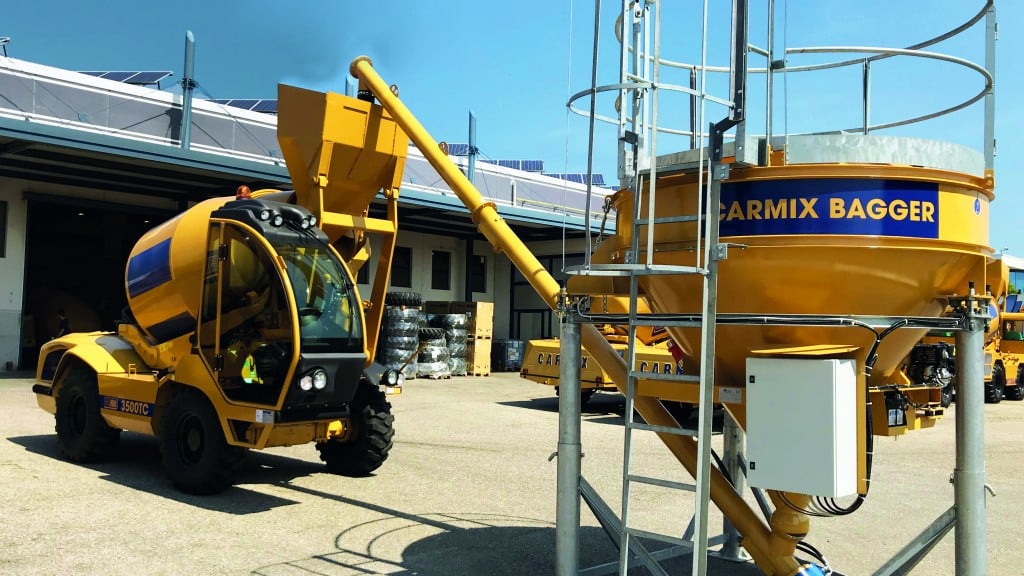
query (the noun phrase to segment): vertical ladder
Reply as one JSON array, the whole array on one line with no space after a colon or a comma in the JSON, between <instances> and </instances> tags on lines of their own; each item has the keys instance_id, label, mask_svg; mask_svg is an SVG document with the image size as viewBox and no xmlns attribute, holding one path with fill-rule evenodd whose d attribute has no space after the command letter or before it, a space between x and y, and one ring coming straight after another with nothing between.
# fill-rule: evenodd
<instances>
[{"instance_id":1,"label":"vertical ladder","mask_svg":"<svg viewBox=\"0 0 1024 576\"><path fill-rule=\"evenodd\" d=\"M666 62L661 55L661 0L623 1L616 34L620 42L620 63L618 111L619 173L621 186L635 192L632 243L623 264L615 270L628 276L630 296L627 359L629 369L626 388L621 520L619 524L619 574L626 575L634 548L631 538L645 538L692 549L692 574L704 576L707 566L709 497L717 303L718 261L725 258L725 248L719 244L718 212L721 182L728 174L722 155L724 131L738 125L737 133L741 135L747 41L745 0L733 0L733 63L730 74L731 101L713 98L707 92L707 3L704 7L700 67L691 67L691 105L690 118L698 118L699 133L692 121L689 136L701 153L693 169L698 179L698 206L695 214L656 217L657 143L659 132L659 92L661 68ZM638 326L651 323L637 310L641 278L652 274L699 275L702 279L701 322L658 323L664 326L699 327L701 332L700 375L640 374L636 369L636 332ZM697 436L699 455L694 484L633 474L633 430ZM638 378L699 383L698 430L651 425L633 420ZM690 525L681 536L659 534L635 528L630 524L632 485L636 483L694 492L695 511ZM695 263L691 266L656 264L654 248L656 226L695 221ZM728 118L705 129L705 105L708 99L729 107ZM593 84L591 90L591 158L593 153L594 100L597 92L596 73L600 3L595 16L595 46ZM644 557L645 564L653 573L664 573L661 568ZM699 70L700 80L694 91L693 72ZM647 191L646 214L641 200L645 186ZM646 226L645 242L641 242L640 226Z\"/></svg>"},{"instance_id":2,"label":"vertical ladder","mask_svg":"<svg viewBox=\"0 0 1024 576\"><path fill-rule=\"evenodd\" d=\"M721 181L728 176L728 168L723 162L723 141L726 130L736 127L736 137L742 137L747 45L747 0L732 0L732 62L729 68L730 98L718 98L707 93L707 72L722 70L708 66L708 1L703 0L700 64L683 64L661 58L661 0L621 0L621 10L615 22L615 34L620 43L618 83L598 87L597 61L600 50L601 2L595 3L593 64L590 89L571 96L568 108L590 119L588 172L593 172L594 128L597 119L617 126L620 188L634 191L633 238L621 264L591 264L589 250L583 265L565 268L571 274L628 277L630 300L628 322L627 367L621 516L618 520L582 478L578 478L581 493L606 529L618 539L620 552L618 573L627 574L632 553L654 574L665 574L656 561L671 553L668 549L649 554L639 540L648 538L692 550L692 575L706 575L710 489L711 446L719 260L726 258L725 246L720 245L718 217ZM651 326L656 320L638 312L641 279L653 275L698 275L701 279L700 321L657 322L659 326L701 328L700 375L690 376L640 374L635 370L637 326ZM632 473L633 430L696 436L699 445L694 485ZM632 419L639 377L699 384L698 430L650 425ZM659 134L689 136L694 160L684 169L698 178L696 213L657 216L656 200L658 173L657 150ZM630 525L632 484L644 484L694 492L695 514L682 537L642 531ZM693 222L695 257L692 265L656 264L654 251L655 227ZM659 126L659 92L665 90L690 94L690 131ZM595 104L598 92L617 92L617 119L597 114ZM689 87L661 81L662 66L690 71ZM728 108L728 117L714 124L706 121L707 102ZM574 108L572 103L587 95L590 99L589 112ZM746 147L739 141L735 146L737 161L746 161ZM586 222L590 220L589 178ZM565 573L571 573L573 562L566 562ZM646 212L641 198L646 188ZM591 242L589 225L586 230L588 246ZM641 242L641 226L647 227Z\"/></svg>"}]
</instances>

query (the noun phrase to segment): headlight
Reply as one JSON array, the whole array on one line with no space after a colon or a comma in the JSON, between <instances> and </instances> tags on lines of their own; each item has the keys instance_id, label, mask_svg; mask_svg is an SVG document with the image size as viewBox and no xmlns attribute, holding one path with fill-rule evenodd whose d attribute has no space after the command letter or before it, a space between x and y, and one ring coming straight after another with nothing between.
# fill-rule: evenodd
<instances>
[{"instance_id":1,"label":"headlight","mask_svg":"<svg viewBox=\"0 0 1024 576\"><path fill-rule=\"evenodd\" d=\"M987 364L991 364L993 361L993 355L990 353L986 353L984 356L984 363Z\"/></svg>"},{"instance_id":2,"label":"headlight","mask_svg":"<svg viewBox=\"0 0 1024 576\"><path fill-rule=\"evenodd\" d=\"M404 385L405 380L405 376L403 372L398 372L397 381L397 385L401 386Z\"/></svg>"},{"instance_id":3,"label":"headlight","mask_svg":"<svg viewBox=\"0 0 1024 576\"><path fill-rule=\"evenodd\" d=\"M269 209L264 209L260 211L259 215L259 219L262 221L266 221L270 219L272 215L272 211Z\"/></svg>"},{"instance_id":4,"label":"headlight","mask_svg":"<svg viewBox=\"0 0 1024 576\"><path fill-rule=\"evenodd\" d=\"M991 377L992 373L992 365L986 365L985 364L983 373L985 377Z\"/></svg>"},{"instance_id":5,"label":"headlight","mask_svg":"<svg viewBox=\"0 0 1024 576\"><path fill-rule=\"evenodd\" d=\"M308 391L312 389L314 384L313 377L309 375L304 375L299 381L299 387L304 391Z\"/></svg>"},{"instance_id":6,"label":"headlight","mask_svg":"<svg viewBox=\"0 0 1024 576\"><path fill-rule=\"evenodd\" d=\"M395 370L387 370L383 373L382 378L387 385L393 386L399 383L399 377L400 373Z\"/></svg>"},{"instance_id":7,"label":"headlight","mask_svg":"<svg viewBox=\"0 0 1024 576\"><path fill-rule=\"evenodd\" d=\"M302 218L300 221L300 228L304 230L310 228L311 224L310 219L308 218Z\"/></svg>"},{"instance_id":8,"label":"headlight","mask_svg":"<svg viewBox=\"0 0 1024 576\"><path fill-rule=\"evenodd\" d=\"M273 218L271 222L273 226L277 227L282 225L284 220L283 216L280 214L276 214Z\"/></svg>"},{"instance_id":9,"label":"headlight","mask_svg":"<svg viewBox=\"0 0 1024 576\"><path fill-rule=\"evenodd\" d=\"M322 369L316 369L312 374L312 382L314 387L318 390L323 390L326 386L328 381L328 377L326 372Z\"/></svg>"},{"instance_id":10,"label":"headlight","mask_svg":"<svg viewBox=\"0 0 1024 576\"><path fill-rule=\"evenodd\" d=\"M312 214L309 218L310 227L311 226L315 226L317 222L317 217L313 215Z\"/></svg>"}]
</instances>

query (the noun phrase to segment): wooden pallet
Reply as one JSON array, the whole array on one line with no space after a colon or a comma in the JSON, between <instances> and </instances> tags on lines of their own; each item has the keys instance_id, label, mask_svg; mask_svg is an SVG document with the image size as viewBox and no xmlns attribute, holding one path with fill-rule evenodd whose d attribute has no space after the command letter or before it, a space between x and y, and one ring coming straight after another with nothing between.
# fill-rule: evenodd
<instances>
[{"instance_id":1,"label":"wooden pallet","mask_svg":"<svg viewBox=\"0 0 1024 576\"><path fill-rule=\"evenodd\" d=\"M448 379L452 378L451 374L436 374L432 375L418 375L417 378L431 379L433 380Z\"/></svg>"},{"instance_id":2,"label":"wooden pallet","mask_svg":"<svg viewBox=\"0 0 1024 576\"><path fill-rule=\"evenodd\" d=\"M487 371L474 371L468 374L471 376L478 377L485 377L490 375L490 371L489 370Z\"/></svg>"}]
</instances>

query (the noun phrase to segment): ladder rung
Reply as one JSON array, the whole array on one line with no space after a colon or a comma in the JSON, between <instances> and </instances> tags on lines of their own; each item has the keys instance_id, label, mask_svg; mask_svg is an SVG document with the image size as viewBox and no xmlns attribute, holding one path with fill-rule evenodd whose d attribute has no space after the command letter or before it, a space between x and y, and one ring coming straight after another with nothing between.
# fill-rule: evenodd
<instances>
[{"instance_id":1,"label":"ladder rung","mask_svg":"<svg viewBox=\"0 0 1024 576\"><path fill-rule=\"evenodd\" d=\"M661 224L695 222L699 220L704 220L703 216L693 215L685 215L681 216L658 217L652 220L644 218L635 221L635 225L638 226L646 225L652 223L656 225Z\"/></svg>"},{"instance_id":2,"label":"ladder rung","mask_svg":"<svg viewBox=\"0 0 1024 576\"><path fill-rule=\"evenodd\" d=\"M664 542L670 544L692 548L692 542L678 537L670 536L638 529L629 527L625 527L625 532L631 535L653 540Z\"/></svg>"},{"instance_id":3,"label":"ladder rung","mask_svg":"<svg viewBox=\"0 0 1024 576\"><path fill-rule=\"evenodd\" d=\"M627 476L628 481L674 489L692 492L696 492L696 486L692 484L656 478L634 475L631 474Z\"/></svg>"},{"instance_id":4,"label":"ladder rung","mask_svg":"<svg viewBox=\"0 0 1024 576\"><path fill-rule=\"evenodd\" d=\"M672 427L648 424L638 422L634 422L628 425L633 429L674 434L685 436L697 436L699 431L680 427Z\"/></svg>"},{"instance_id":5,"label":"ladder rung","mask_svg":"<svg viewBox=\"0 0 1024 576\"><path fill-rule=\"evenodd\" d=\"M634 371L629 371L629 376L637 379L663 381L679 382L700 383L700 377L696 375L680 374L667 374L655 372Z\"/></svg>"}]
</instances>

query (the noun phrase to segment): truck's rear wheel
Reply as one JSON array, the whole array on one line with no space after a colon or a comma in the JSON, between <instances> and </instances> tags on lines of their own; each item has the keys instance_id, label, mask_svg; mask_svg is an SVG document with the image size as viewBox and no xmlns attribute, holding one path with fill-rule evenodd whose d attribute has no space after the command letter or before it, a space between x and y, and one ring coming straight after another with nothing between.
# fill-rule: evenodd
<instances>
[{"instance_id":1,"label":"truck's rear wheel","mask_svg":"<svg viewBox=\"0 0 1024 576\"><path fill-rule=\"evenodd\" d=\"M317 444L317 448L330 473L351 476L365 476L379 468L388 457L394 434L391 406L382 390L363 380L358 387L356 395L351 404L351 430L346 441L328 441Z\"/></svg>"},{"instance_id":2,"label":"truck's rear wheel","mask_svg":"<svg viewBox=\"0 0 1024 576\"><path fill-rule=\"evenodd\" d=\"M994 404L998 403L1002 400L1004 391L1006 386L1006 379L1004 369L1000 363L993 365L991 381L985 384L985 402Z\"/></svg>"},{"instance_id":3,"label":"truck's rear wheel","mask_svg":"<svg viewBox=\"0 0 1024 576\"><path fill-rule=\"evenodd\" d=\"M100 413L100 405L97 381L94 373L81 369L72 369L65 379L56 399L56 428L59 449L62 456L71 462L91 462L105 459L116 447L120 438L120 429L110 428Z\"/></svg>"},{"instance_id":4,"label":"truck's rear wheel","mask_svg":"<svg viewBox=\"0 0 1024 576\"><path fill-rule=\"evenodd\" d=\"M244 450L227 444L215 410L208 400L201 393L187 388L172 399L163 418L163 427L161 433L161 445L164 467L174 486L183 492L202 495L213 494L224 490L230 486Z\"/></svg>"}]
</instances>

